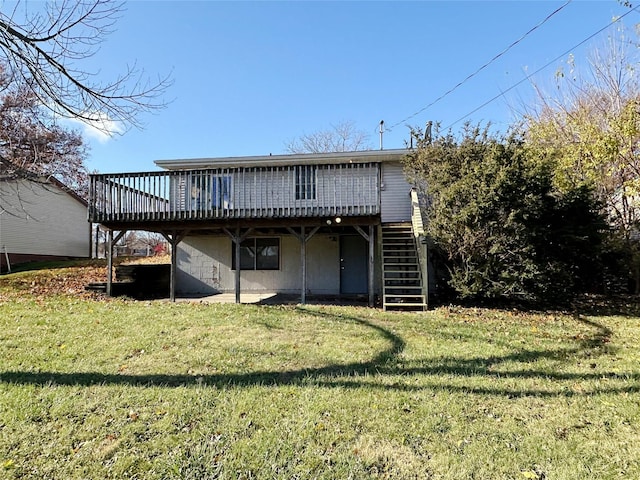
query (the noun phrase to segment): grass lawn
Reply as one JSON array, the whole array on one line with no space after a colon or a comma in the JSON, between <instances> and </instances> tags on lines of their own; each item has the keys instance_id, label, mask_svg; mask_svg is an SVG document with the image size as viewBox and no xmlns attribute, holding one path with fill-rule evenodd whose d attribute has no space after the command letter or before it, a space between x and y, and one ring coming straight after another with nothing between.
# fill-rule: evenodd
<instances>
[{"instance_id":1,"label":"grass lawn","mask_svg":"<svg viewBox=\"0 0 640 480\"><path fill-rule=\"evenodd\" d=\"M120 478L153 479L389 478L408 479L597 479L640 478L640 314L633 304L623 313L524 313L506 310L442 308L420 314L392 313L357 307L301 306L211 305L102 299L51 287L61 278L72 278L75 270L65 268L38 272L23 272L0 277L0 478L75 479Z\"/></svg>"}]
</instances>

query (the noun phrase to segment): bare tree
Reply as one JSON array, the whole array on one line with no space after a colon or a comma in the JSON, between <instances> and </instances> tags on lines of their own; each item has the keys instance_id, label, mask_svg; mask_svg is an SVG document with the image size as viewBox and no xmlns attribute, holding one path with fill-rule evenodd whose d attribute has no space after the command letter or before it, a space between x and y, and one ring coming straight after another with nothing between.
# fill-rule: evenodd
<instances>
[{"instance_id":1,"label":"bare tree","mask_svg":"<svg viewBox=\"0 0 640 480\"><path fill-rule=\"evenodd\" d=\"M586 69L580 69L571 56L568 63L568 71L561 69L556 73L557 87L555 93L545 93L537 87L538 107L525 117L528 143L533 147L556 158L556 178L561 188L585 184L592 185L606 206L610 224L628 255L636 284L636 293L640 293L640 84L637 76L640 65L640 46L636 36L622 29L618 37L610 37L604 49L593 50Z\"/></svg>"},{"instance_id":2,"label":"bare tree","mask_svg":"<svg viewBox=\"0 0 640 480\"><path fill-rule=\"evenodd\" d=\"M144 231L139 231L128 231L118 243L123 255L136 255L143 251L145 256L149 256L166 251L166 241L163 236L157 233Z\"/></svg>"},{"instance_id":3,"label":"bare tree","mask_svg":"<svg viewBox=\"0 0 640 480\"><path fill-rule=\"evenodd\" d=\"M340 152L367 150L371 148L369 139L369 135L365 132L356 128L353 122L349 121L343 121L337 124L331 125L331 129L321 130L308 134L304 134L288 143L285 150L289 153L317 153Z\"/></svg>"},{"instance_id":4,"label":"bare tree","mask_svg":"<svg viewBox=\"0 0 640 480\"><path fill-rule=\"evenodd\" d=\"M95 74L82 67L82 61L94 55L101 44L112 30L123 9L123 3L110 0L63 0L34 5L18 1L11 11L0 12L0 54L8 67L8 73L28 87L42 105L59 116L81 120L108 133L110 122L114 121L126 126L140 126L139 113L164 107L162 96L171 83L168 77L150 81L144 73L135 66L129 67L118 77L106 82L97 81Z\"/></svg>"}]
</instances>

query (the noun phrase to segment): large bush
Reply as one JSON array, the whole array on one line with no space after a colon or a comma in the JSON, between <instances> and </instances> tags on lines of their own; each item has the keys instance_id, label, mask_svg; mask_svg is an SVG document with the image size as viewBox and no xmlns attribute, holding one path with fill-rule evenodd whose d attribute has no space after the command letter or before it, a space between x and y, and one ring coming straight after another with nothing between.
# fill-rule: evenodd
<instances>
[{"instance_id":1,"label":"large bush","mask_svg":"<svg viewBox=\"0 0 640 480\"><path fill-rule=\"evenodd\" d=\"M585 186L561 193L554 189L552 161L532 156L519 137L500 138L490 134L488 130L467 125L459 139L450 134L419 142L408 158L405 166L409 176L427 198L427 230L434 247L444 260L448 271L448 284L461 298L498 299L557 302L569 299L573 293L593 287L592 280L598 277L599 251L605 224L599 206L590 190Z\"/></svg>"}]
</instances>

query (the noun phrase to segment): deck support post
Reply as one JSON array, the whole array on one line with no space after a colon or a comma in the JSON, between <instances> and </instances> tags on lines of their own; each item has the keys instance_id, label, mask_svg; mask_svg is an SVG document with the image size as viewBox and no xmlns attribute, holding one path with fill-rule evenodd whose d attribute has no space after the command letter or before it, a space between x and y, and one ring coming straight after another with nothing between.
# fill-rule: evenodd
<instances>
[{"instance_id":1,"label":"deck support post","mask_svg":"<svg viewBox=\"0 0 640 480\"><path fill-rule=\"evenodd\" d=\"M369 307L374 307L374 273L375 263L374 224L369 225L368 233L363 230L360 226L356 225L354 227L358 232L368 243L368 293L368 303Z\"/></svg>"},{"instance_id":2,"label":"deck support post","mask_svg":"<svg viewBox=\"0 0 640 480\"><path fill-rule=\"evenodd\" d=\"M114 245L126 234L127 230L120 231L114 239L114 231L109 229L107 239L107 277L106 292L107 296L112 296L113 290L112 286L113 284L113 253Z\"/></svg>"},{"instance_id":3,"label":"deck support post","mask_svg":"<svg viewBox=\"0 0 640 480\"><path fill-rule=\"evenodd\" d=\"M369 227L369 257L368 280L368 291L369 299L368 303L369 307L374 307L375 296L374 295L374 284L375 262L374 225L370 224Z\"/></svg>"},{"instance_id":4,"label":"deck support post","mask_svg":"<svg viewBox=\"0 0 640 480\"><path fill-rule=\"evenodd\" d=\"M177 261L177 248L179 244L188 233L188 229L182 232L173 231L169 234L161 231L161 235L170 243L171 257L170 276L169 297L171 302L175 302L176 298L176 293Z\"/></svg>"},{"instance_id":5,"label":"deck support post","mask_svg":"<svg viewBox=\"0 0 640 480\"><path fill-rule=\"evenodd\" d=\"M237 304L241 303L240 299L241 291L241 244L248 236L253 229L249 227L246 232L242 233L241 228L237 226L234 233L224 227L223 231L231 238L235 245L234 252L236 269L235 270L235 303Z\"/></svg>"},{"instance_id":6,"label":"deck support post","mask_svg":"<svg viewBox=\"0 0 640 480\"><path fill-rule=\"evenodd\" d=\"M297 232L290 227L286 229L300 241L300 250L301 272L301 296L300 303L305 305L306 301L307 281L306 254L306 244L320 228L319 226L314 227L307 235L304 227L302 225L300 233Z\"/></svg>"},{"instance_id":7,"label":"deck support post","mask_svg":"<svg viewBox=\"0 0 640 480\"><path fill-rule=\"evenodd\" d=\"M176 292L177 261L177 243L175 240L175 233L173 236L173 241L170 242L171 254L170 280L169 295L171 302L175 302Z\"/></svg>"},{"instance_id":8,"label":"deck support post","mask_svg":"<svg viewBox=\"0 0 640 480\"><path fill-rule=\"evenodd\" d=\"M241 303L241 239L240 228L238 227L235 232L235 262L236 266L235 275L235 303L237 304Z\"/></svg>"},{"instance_id":9,"label":"deck support post","mask_svg":"<svg viewBox=\"0 0 640 480\"><path fill-rule=\"evenodd\" d=\"M301 304L306 304L307 277L306 270L306 246L307 242L305 236L305 228L306 227L302 226L300 235L301 243L300 253L301 257L300 259L301 263Z\"/></svg>"},{"instance_id":10,"label":"deck support post","mask_svg":"<svg viewBox=\"0 0 640 480\"><path fill-rule=\"evenodd\" d=\"M109 230L107 234L107 249L106 253L107 259L107 273L106 296L112 296L113 270L113 234L113 230Z\"/></svg>"}]
</instances>

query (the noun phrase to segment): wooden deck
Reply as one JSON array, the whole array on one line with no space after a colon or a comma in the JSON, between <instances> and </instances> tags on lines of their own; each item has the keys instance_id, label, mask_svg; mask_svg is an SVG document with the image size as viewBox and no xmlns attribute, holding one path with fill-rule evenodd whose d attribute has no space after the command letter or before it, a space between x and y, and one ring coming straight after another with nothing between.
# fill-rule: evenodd
<instances>
[{"instance_id":1,"label":"wooden deck","mask_svg":"<svg viewBox=\"0 0 640 480\"><path fill-rule=\"evenodd\" d=\"M255 219L316 218L326 216L340 217L375 216L380 213L380 168L378 163L356 163L329 165L298 165L271 167L255 167L91 175L89 207L89 221L96 223L134 224L139 223Z\"/></svg>"}]
</instances>

